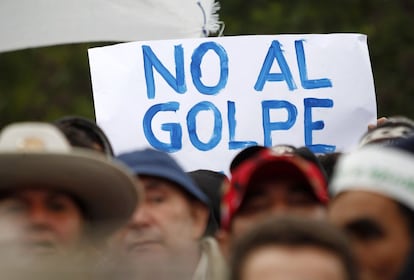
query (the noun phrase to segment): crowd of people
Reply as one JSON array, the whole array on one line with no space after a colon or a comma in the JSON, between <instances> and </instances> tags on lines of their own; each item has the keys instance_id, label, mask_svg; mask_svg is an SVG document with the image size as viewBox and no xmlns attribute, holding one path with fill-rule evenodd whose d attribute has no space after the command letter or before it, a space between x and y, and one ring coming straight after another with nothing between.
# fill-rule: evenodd
<instances>
[{"instance_id":1,"label":"crowd of people","mask_svg":"<svg viewBox=\"0 0 414 280\"><path fill-rule=\"evenodd\" d=\"M272 280L414 280L414 121L404 117L379 118L377 125L368 127L366 134L361 136L360 147L350 152L316 155L307 148L281 144L272 147L252 146L241 150L229 164L230 176L210 170L196 170L186 173L169 154L152 149L137 150L115 156L109 140L95 122L79 117L66 117L51 123L30 122L9 124L0 131L0 262L2 279L107 279Z\"/></svg>"}]
</instances>

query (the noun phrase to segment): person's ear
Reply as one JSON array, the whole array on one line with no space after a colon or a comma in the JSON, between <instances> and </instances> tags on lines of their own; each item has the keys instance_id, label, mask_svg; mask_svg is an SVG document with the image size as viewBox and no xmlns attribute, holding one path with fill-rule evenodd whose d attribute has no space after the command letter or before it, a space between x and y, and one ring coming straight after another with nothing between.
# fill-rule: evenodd
<instances>
[{"instance_id":1,"label":"person's ear","mask_svg":"<svg viewBox=\"0 0 414 280\"><path fill-rule=\"evenodd\" d=\"M228 231L221 229L219 230L218 230L215 236L216 239L219 245L222 255L227 259L229 259L230 251L231 239L231 235Z\"/></svg>"},{"instance_id":2,"label":"person's ear","mask_svg":"<svg viewBox=\"0 0 414 280\"><path fill-rule=\"evenodd\" d=\"M194 240L198 240L201 239L204 234L207 227L209 215L209 211L208 209L205 205L200 202L196 201L193 201L191 209L193 221L193 236Z\"/></svg>"}]
</instances>

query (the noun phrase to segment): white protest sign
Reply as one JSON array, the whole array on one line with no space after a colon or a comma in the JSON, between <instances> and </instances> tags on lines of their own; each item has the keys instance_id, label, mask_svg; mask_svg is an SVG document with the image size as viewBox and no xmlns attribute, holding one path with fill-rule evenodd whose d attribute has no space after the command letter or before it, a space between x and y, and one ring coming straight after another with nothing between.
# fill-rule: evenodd
<instances>
[{"instance_id":1,"label":"white protest sign","mask_svg":"<svg viewBox=\"0 0 414 280\"><path fill-rule=\"evenodd\" d=\"M112 46L90 49L89 54L96 118L98 123L108 135L117 154L146 147L151 147L171 153L185 169L192 170L202 168L227 172L231 160L241 149L254 144L270 146L277 144L291 144L297 146L306 146L318 153L348 150L355 147L362 134L367 130L367 124L376 122L376 104L373 80L365 34L328 34L317 35L243 36L126 43Z\"/></svg>"}]
</instances>

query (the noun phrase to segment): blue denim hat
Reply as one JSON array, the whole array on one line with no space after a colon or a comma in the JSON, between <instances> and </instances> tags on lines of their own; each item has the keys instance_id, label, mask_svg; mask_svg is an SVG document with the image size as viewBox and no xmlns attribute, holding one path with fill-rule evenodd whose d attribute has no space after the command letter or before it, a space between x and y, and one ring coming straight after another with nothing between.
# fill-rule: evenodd
<instances>
[{"instance_id":1,"label":"blue denim hat","mask_svg":"<svg viewBox=\"0 0 414 280\"><path fill-rule=\"evenodd\" d=\"M209 200L205 194L197 187L191 178L178 164L169 154L159 151L151 149L144 149L122 154L117 157L117 159L125 164L133 171L135 175L144 175L157 177L168 180L175 183L185 191L208 206L209 204Z\"/></svg>"}]
</instances>

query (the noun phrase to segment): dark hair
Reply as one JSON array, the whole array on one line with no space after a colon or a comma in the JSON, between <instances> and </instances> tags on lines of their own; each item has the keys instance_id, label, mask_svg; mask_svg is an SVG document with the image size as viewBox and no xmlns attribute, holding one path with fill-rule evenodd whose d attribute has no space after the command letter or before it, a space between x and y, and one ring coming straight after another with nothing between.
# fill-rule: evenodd
<instances>
[{"instance_id":1,"label":"dark hair","mask_svg":"<svg viewBox=\"0 0 414 280\"><path fill-rule=\"evenodd\" d=\"M96 144L100 146L102 150L101 152L108 156L112 156L114 155L112 147L107 137L101 128L94 122L88 119L82 117L74 116L69 116L56 120L54 123L66 137L72 146L77 147L87 148L92 150L99 151L96 147Z\"/></svg>"},{"instance_id":2,"label":"dark hair","mask_svg":"<svg viewBox=\"0 0 414 280\"><path fill-rule=\"evenodd\" d=\"M215 236L220 227L220 223L221 213L220 208L222 189L223 184L227 179L226 175L215 171L202 169L198 169L198 170L187 172L199 188L208 196L210 203L209 207L210 209L210 215L208 223L205 234L205 236Z\"/></svg>"},{"instance_id":3,"label":"dark hair","mask_svg":"<svg viewBox=\"0 0 414 280\"><path fill-rule=\"evenodd\" d=\"M230 264L230 280L238 280L242 279L241 270L248 256L257 249L273 245L289 246L294 247L311 246L326 250L333 253L340 259L345 271L347 280L354 280L358 279L355 263L346 238L342 232L326 222L318 221L295 217L280 217L270 219L261 224L233 243L232 250L232 256Z\"/></svg>"},{"instance_id":4,"label":"dark hair","mask_svg":"<svg viewBox=\"0 0 414 280\"><path fill-rule=\"evenodd\" d=\"M320 163L325 172L327 177L328 183L330 182L337 162L340 157L343 154L340 152L333 152L335 153L330 153L322 154L317 156Z\"/></svg>"},{"instance_id":5,"label":"dark hair","mask_svg":"<svg viewBox=\"0 0 414 280\"><path fill-rule=\"evenodd\" d=\"M232 160L229 168L231 173L242 163L251 158L259 152L266 149L266 147L256 145L258 146L251 146L244 149L237 154L236 155Z\"/></svg>"},{"instance_id":6,"label":"dark hair","mask_svg":"<svg viewBox=\"0 0 414 280\"><path fill-rule=\"evenodd\" d=\"M396 201L397 204L401 214L406 223L408 229L411 236L414 236L414 212L412 209L401 203Z\"/></svg>"}]
</instances>

